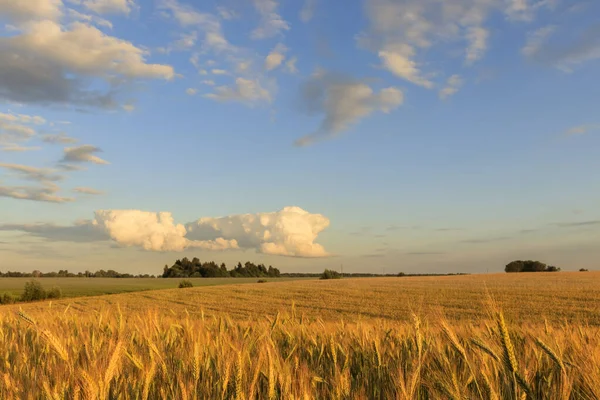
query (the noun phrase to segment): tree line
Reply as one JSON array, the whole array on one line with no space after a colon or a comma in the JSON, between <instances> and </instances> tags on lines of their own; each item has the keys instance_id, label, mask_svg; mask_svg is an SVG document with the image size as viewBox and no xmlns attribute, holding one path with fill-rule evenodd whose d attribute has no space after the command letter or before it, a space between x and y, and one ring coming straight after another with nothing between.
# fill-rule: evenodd
<instances>
[{"instance_id":1,"label":"tree line","mask_svg":"<svg viewBox=\"0 0 600 400\"><path fill-rule=\"evenodd\" d=\"M255 264L251 262L246 262L243 266L240 261L233 269L229 270L224 262L219 265L215 261L201 262L196 256L190 261L186 256L182 259L177 259L171 267L165 265L162 276L164 278L196 277L201 278L226 277L280 277L281 273L278 269L271 266L267 267L263 264Z\"/></svg>"},{"instance_id":2,"label":"tree line","mask_svg":"<svg viewBox=\"0 0 600 400\"><path fill-rule=\"evenodd\" d=\"M521 260L517 260L511 262L505 266L505 272L509 273L522 272L557 272L561 270L561 269L555 266L549 265L539 261L527 260L525 261Z\"/></svg>"},{"instance_id":3,"label":"tree line","mask_svg":"<svg viewBox=\"0 0 600 400\"><path fill-rule=\"evenodd\" d=\"M89 277L104 278L155 278L155 275L143 274L137 274L137 275L126 273L122 273L112 270L106 271L102 269L95 272L91 272L89 271L74 273L67 270L62 270L44 273L37 270L29 273L25 272L8 271L4 273L0 271L0 277L36 278L41 277L77 277L81 278L84 277L91 278Z\"/></svg>"}]
</instances>

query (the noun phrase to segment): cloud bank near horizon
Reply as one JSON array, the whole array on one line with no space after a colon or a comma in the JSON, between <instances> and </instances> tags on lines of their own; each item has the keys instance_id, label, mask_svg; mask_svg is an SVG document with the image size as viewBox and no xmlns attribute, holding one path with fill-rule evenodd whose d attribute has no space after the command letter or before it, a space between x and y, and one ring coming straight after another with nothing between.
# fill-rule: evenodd
<instances>
[{"instance_id":1,"label":"cloud bank near horizon","mask_svg":"<svg viewBox=\"0 0 600 400\"><path fill-rule=\"evenodd\" d=\"M236 250L254 250L258 253L281 256L314 258L331 256L323 246L315 242L319 234L329 226L330 222L328 218L320 214L312 214L299 207L291 206L278 211L252 214L244 214L221 217L204 217L186 224L176 223L170 212L151 212L139 210L97 210L92 220L80 220L69 226L62 226L51 224L8 224L0 225L0 231L18 231L50 241L93 242L110 240L123 247L136 247L147 251L166 252L178 252L195 248L213 251Z\"/></svg>"}]
</instances>

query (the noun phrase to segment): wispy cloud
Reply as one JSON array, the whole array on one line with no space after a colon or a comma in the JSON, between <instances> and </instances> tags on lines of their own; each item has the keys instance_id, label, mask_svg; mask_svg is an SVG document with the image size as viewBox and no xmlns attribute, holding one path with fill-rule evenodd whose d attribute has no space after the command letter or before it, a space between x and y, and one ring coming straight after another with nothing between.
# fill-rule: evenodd
<instances>
[{"instance_id":1,"label":"wispy cloud","mask_svg":"<svg viewBox=\"0 0 600 400\"><path fill-rule=\"evenodd\" d=\"M583 135L596 130L600 130L600 124L590 124L588 125L580 125L572 127L568 129L564 132L564 135L569 136Z\"/></svg>"},{"instance_id":2,"label":"wispy cloud","mask_svg":"<svg viewBox=\"0 0 600 400\"><path fill-rule=\"evenodd\" d=\"M377 93L367 84L357 80L324 71L318 69L304 85L302 96L305 109L311 114L325 114L318 130L297 140L295 144L299 146L310 145L316 141L336 136L355 123L377 111L388 113L401 105L404 100L402 91L394 87L389 87L382 89Z\"/></svg>"},{"instance_id":3,"label":"wispy cloud","mask_svg":"<svg viewBox=\"0 0 600 400\"><path fill-rule=\"evenodd\" d=\"M481 244L494 242L501 241L509 240L512 238L507 236L503 236L501 237L484 238L474 239L469 239L460 241L461 243L476 244Z\"/></svg>"},{"instance_id":4,"label":"wispy cloud","mask_svg":"<svg viewBox=\"0 0 600 400\"><path fill-rule=\"evenodd\" d=\"M92 195L100 195L104 194L104 192L92 188L86 187L76 187L72 190L75 192L83 194Z\"/></svg>"},{"instance_id":5,"label":"wispy cloud","mask_svg":"<svg viewBox=\"0 0 600 400\"><path fill-rule=\"evenodd\" d=\"M559 223L555 223L554 225L561 228L579 227L592 226L600 225L600 220L591 220L587 221L567 222Z\"/></svg>"},{"instance_id":6,"label":"wispy cloud","mask_svg":"<svg viewBox=\"0 0 600 400\"><path fill-rule=\"evenodd\" d=\"M88 162L96 164L109 164L109 162L100 158L100 157L93 155L102 151L102 150L97 147L90 145L82 145L82 146L66 148L64 150L64 155L61 161L66 163L73 162L77 163Z\"/></svg>"},{"instance_id":7,"label":"wispy cloud","mask_svg":"<svg viewBox=\"0 0 600 400\"><path fill-rule=\"evenodd\" d=\"M464 82L462 78L458 75L453 75L448 78L445 86L439 91L439 95L440 99L444 100L453 95L457 93L462 86Z\"/></svg>"}]
</instances>

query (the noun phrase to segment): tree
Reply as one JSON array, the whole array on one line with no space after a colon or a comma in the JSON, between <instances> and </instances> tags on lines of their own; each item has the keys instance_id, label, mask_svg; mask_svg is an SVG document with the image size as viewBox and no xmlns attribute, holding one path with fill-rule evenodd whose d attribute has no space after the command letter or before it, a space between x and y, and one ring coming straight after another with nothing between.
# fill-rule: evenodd
<instances>
[{"instance_id":1,"label":"tree","mask_svg":"<svg viewBox=\"0 0 600 400\"><path fill-rule=\"evenodd\" d=\"M514 272L557 272L561 270L561 269L555 266L549 266L544 263L539 261L527 260L525 261L521 260L517 260L511 262L505 266L505 272L509 273Z\"/></svg>"},{"instance_id":2,"label":"tree","mask_svg":"<svg viewBox=\"0 0 600 400\"><path fill-rule=\"evenodd\" d=\"M342 277L340 273L334 270L331 270L325 269L321 276L320 275L320 279L324 280L327 279L341 279L341 277Z\"/></svg>"},{"instance_id":3,"label":"tree","mask_svg":"<svg viewBox=\"0 0 600 400\"><path fill-rule=\"evenodd\" d=\"M187 280L181 280L178 287L181 288L188 288L193 287L193 285L191 281Z\"/></svg>"},{"instance_id":4,"label":"tree","mask_svg":"<svg viewBox=\"0 0 600 400\"><path fill-rule=\"evenodd\" d=\"M32 301L43 300L47 298L47 294L40 283L39 281L31 280L25 284L24 292L22 296L22 301Z\"/></svg>"},{"instance_id":5,"label":"tree","mask_svg":"<svg viewBox=\"0 0 600 400\"><path fill-rule=\"evenodd\" d=\"M512 262L506 265L505 268L505 272L509 273L514 272L523 272L524 270L524 266L523 261L512 261Z\"/></svg>"}]
</instances>

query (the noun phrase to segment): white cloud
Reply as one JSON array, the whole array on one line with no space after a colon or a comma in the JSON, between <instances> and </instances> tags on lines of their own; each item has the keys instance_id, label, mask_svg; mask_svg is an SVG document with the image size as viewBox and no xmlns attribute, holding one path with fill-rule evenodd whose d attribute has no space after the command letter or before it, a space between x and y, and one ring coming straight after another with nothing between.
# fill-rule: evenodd
<instances>
[{"instance_id":1,"label":"white cloud","mask_svg":"<svg viewBox=\"0 0 600 400\"><path fill-rule=\"evenodd\" d=\"M285 54L287 51L287 47L280 43L269 53L265 60L264 66L267 71L270 71L280 66L285 59Z\"/></svg>"},{"instance_id":2,"label":"white cloud","mask_svg":"<svg viewBox=\"0 0 600 400\"><path fill-rule=\"evenodd\" d=\"M297 57L294 56L287 61L286 64L285 70L289 73L294 74L298 73L298 70L296 66L297 61Z\"/></svg>"},{"instance_id":3,"label":"white cloud","mask_svg":"<svg viewBox=\"0 0 600 400\"><path fill-rule=\"evenodd\" d=\"M304 86L303 100L308 111L312 113L324 114L325 118L317 132L303 137L296 141L296 145L303 146L311 144L317 140L337 135L351 125L376 111L387 113L401 105L404 99L402 91L394 87L385 88L375 93L371 87L362 82L353 80L322 71L317 71Z\"/></svg>"},{"instance_id":4,"label":"white cloud","mask_svg":"<svg viewBox=\"0 0 600 400\"><path fill-rule=\"evenodd\" d=\"M142 248L149 251L182 251L192 248L219 251L234 249L251 250L265 254L295 257L324 257L329 256L323 246L315 242L319 234L329 226L329 219L319 214L312 214L298 207L286 207L279 211L212 218L201 218L185 225L175 223L172 214L168 212L150 212L138 210L96 210L94 220L81 220L72 225L62 226L51 224L0 224L0 231L21 231L49 241L90 242L111 239L121 246Z\"/></svg>"},{"instance_id":5,"label":"white cloud","mask_svg":"<svg viewBox=\"0 0 600 400\"><path fill-rule=\"evenodd\" d=\"M418 67L417 63L410 58L415 54L413 48L409 46L404 46L395 50L385 50L378 53L384 67L395 75L417 85L427 88L433 88L433 82L422 76L421 72Z\"/></svg>"},{"instance_id":6,"label":"white cloud","mask_svg":"<svg viewBox=\"0 0 600 400\"><path fill-rule=\"evenodd\" d=\"M42 125L46 123L46 121L43 117L39 116L32 116L23 114L5 113L0 113L0 121L15 122L23 123L28 124Z\"/></svg>"},{"instance_id":7,"label":"white cloud","mask_svg":"<svg viewBox=\"0 0 600 400\"><path fill-rule=\"evenodd\" d=\"M542 8L549 8L551 9L555 7L559 0L507 0L505 12L508 18L515 21L529 22L533 20L537 11Z\"/></svg>"},{"instance_id":8,"label":"white cloud","mask_svg":"<svg viewBox=\"0 0 600 400\"><path fill-rule=\"evenodd\" d=\"M90 162L96 164L108 164L110 163L94 155L94 153L101 152L101 149L91 145L81 145L83 146L72 147L64 149L64 154L63 158L60 162Z\"/></svg>"},{"instance_id":9,"label":"white cloud","mask_svg":"<svg viewBox=\"0 0 600 400\"><path fill-rule=\"evenodd\" d=\"M188 88L187 90L186 88L186 94L190 95L191 96L192 96L198 93L197 89L192 88Z\"/></svg>"},{"instance_id":10,"label":"white cloud","mask_svg":"<svg viewBox=\"0 0 600 400\"><path fill-rule=\"evenodd\" d=\"M122 14L129 15L135 5L134 0L83 0L82 4L87 8L99 14Z\"/></svg>"},{"instance_id":11,"label":"white cloud","mask_svg":"<svg viewBox=\"0 0 600 400\"><path fill-rule=\"evenodd\" d=\"M173 68L167 65L153 64L147 64L144 59L147 52L135 46L131 43L105 34L96 28L79 22L72 23L70 30L65 30L59 24L48 21L30 24L29 29L22 35L8 39L23 49L36 53L44 58L78 73L93 76L106 76L113 73L130 78L151 78L172 79L174 75Z\"/></svg>"},{"instance_id":12,"label":"white cloud","mask_svg":"<svg viewBox=\"0 0 600 400\"><path fill-rule=\"evenodd\" d=\"M21 114L7 113L0 113L0 145L13 145L17 142L27 141L36 135L36 131L32 125L42 125L46 123L45 119L41 117Z\"/></svg>"},{"instance_id":13,"label":"white cloud","mask_svg":"<svg viewBox=\"0 0 600 400\"><path fill-rule=\"evenodd\" d=\"M19 174L24 179L45 182L59 181L63 179L63 176L56 174L54 169L46 168L42 168L18 164L4 163L0 163L0 167L10 171Z\"/></svg>"},{"instance_id":14,"label":"white cloud","mask_svg":"<svg viewBox=\"0 0 600 400\"><path fill-rule=\"evenodd\" d=\"M72 137L70 137L64 133L59 133L61 134L47 134L42 136L41 138L43 142L53 144L72 144L77 142L78 140Z\"/></svg>"},{"instance_id":15,"label":"white cloud","mask_svg":"<svg viewBox=\"0 0 600 400\"><path fill-rule=\"evenodd\" d=\"M111 22L99 16L81 13L73 9L68 9L68 16L74 20L86 22L90 24L93 24L111 29L114 27Z\"/></svg>"},{"instance_id":16,"label":"white cloud","mask_svg":"<svg viewBox=\"0 0 600 400\"><path fill-rule=\"evenodd\" d=\"M188 248L201 248L209 250L221 250L237 248L237 243L233 240L225 240L220 238L210 241L191 241L185 237L187 229L181 224L175 224L171 213L165 212L156 213L137 210L101 210L95 212L95 218L91 224L100 228L109 235L112 240L123 246L129 247L133 246L152 251L182 251Z\"/></svg>"},{"instance_id":17,"label":"white cloud","mask_svg":"<svg viewBox=\"0 0 600 400\"><path fill-rule=\"evenodd\" d=\"M590 125L581 125L572 127L566 130L564 133L567 136L583 135L595 130L600 130L600 124L594 124Z\"/></svg>"},{"instance_id":18,"label":"white cloud","mask_svg":"<svg viewBox=\"0 0 600 400\"><path fill-rule=\"evenodd\" d=\"M37 146L23 146L13 143L8 143L6 144L0 144L0 151L9 152L19 152L36 151L41 150L41 147Z\"/></svg>"},{"instance_id":19,"label":"white cloud","mask_svg":"<svg viewBox=\"0 0 600 400\"><path fill-rule=\"evenodd\" d=\"M204 96L222 102L235 101L244 103L251 105L260 102L270 102L272 98L270 92L262 86L258 80L252 80L238 77L233 86L222 86L216 87L214 92Z\"/></svg>"},{"instance_id":20,"label":"white cloud","mask_svg":"<svg viewBox=\"0 0 600 400\"><path fill-rule=\"evenodd\" d=\"M314 16L315 11L317 3L317 0L305 0L302 8L300 14L300 18L302 22L306 23L310 21Z\"/></svg>"},{"instance_id":21,"label":"white cloud","mask_svg":"<svg viewBox=\"0 0 600 400\"><path fill-rule=\"evenodd\" d=\"M448 78L445 86L439 91L439 96L442 100L447 98L457 93L463 84L463 79L458 75L453 75Z\"/></svg>"},{"instance_id":22,"label":"white cloud","mask_svg":"<svg viewBox=\"0 0 600 400\"><path fill-rule=\"evenodd\" d=\"M218 13L221 18L225 20L230 20L237 19L241 16L235 11L225 7L219 6L217 9Z\"/></svg>"},{"instance_id":23,"label":"white cloud","mask_svg":"<svg viewBox=\"0 0 600 400\"><path fill-rule=\"evenodd\" d=\"M212 74L217 75L226 75L229 73L225 70L221 69L212 69L211 72Z\"/></svg>"},{"instance_id":24,"label":"white cloud","mask_svg":"<svg viewBox=\"0 0 600 400\"><path fill-rule=\"evenodd\" d=\"M214 84L216 83L212 80L203 80L201 83L205 85L212 86L216 85Z\"/></svg>"},{"instance_id":25,"label":"white cloud","mask_svg":"<svg viewBox=\"0 0 600 400\"><path fill-rule=\"evenodd\" d=\"M49 19L31 20L19 26L18 34L0 38L0 98L19 103L50 103L75 104L79 107L84 106L114 107L117 102L114 96L127 86L128 81L139 79L172 79L175 75L173 68L168 65L146 63L148 52L127 41L106 34L94 26L78 21L65 25ZM106 87L104 91L97 88Z\"/></svg>"},{"instance_id":26,"label":"white cloud","mask_svg":"<svg viewBox=\"0 0 600 400\"><path fill-rule=\"evenodd\" d=\"M528 35L526 44L521 50L522 54L528 57L533 57L539 52L545 41L545 40L555 32L556 28L555 26L547 26L538 29Z\"/></svg>"},{"instance_id":27,"label":"white cloud","mask_svg":"<svg viewBox=\"0 0 600 400\"><path fill-rule=\"evenodd\" d=\"M86 187L76 187L72 190L75 192L83 194L92 195L101 195L105 193L103 192L92 188Z\"/></svg>"},{"instance_id":28,"label":"white cloud","mask_svg":"<svg viewBox=\"0 0 600 400\"><path fill-rule=\"evenodd\" d=\"M299 257L325 257L329 255L322 246L314 242L319 234L330 225L329 219L319 214L312 214L298 207L286 207L276 212L238 215L218 218L202 218L195 222L186 225L188 232L188 237L196 239L219 237L237 242L240 248L252 248L259 252L266 254Z\"/></svg>"},{"instance_id":29,"label":"white cloud","mask_svg":"<svg viewBox=\"0 0 600 400\"><path fill-rule=\"evenodd\" d=\"M276 0L254 0L254 6L261 16L261 20L259 25L251 34L252 39L265 39L280 35L285 31L290 29L289 23L282 18L277 12L277 9L279 5Z\"/></svg>"},{"instance_id":30,"label":"white cloud","mask_svg":"<svg viewBox=\"0 0 600 400\"><path fill-rule=\"evenodd\" d=\"M0 15L4 16L10 21L17 23L33 20L58 20L62 15L62 0L0 0Z\"/></svg>"},{"instance_id":31,"label":"white cloud","mask_svg":"<svg viewBox=\"0 0 600 400\"><path fill-rule=\"evenodd\" d=\"M223 33L220 20L215 15L208 13L203 13L196 10L190 6L180 4L175 0L161 0L158 5L160 9L169 11L174 19L184 28L195 27L199 28L204 32L203 44L206 50L213 50L219 52L230 52L235 51L235 47L228 42Z\"/></svg>"},{"instance_id":32,"label":"white cloud","mask_svg":"<svg viewBox=\"0 0 600 400\"><path fill-rule=\"evenodd\" d=\"M426 54L431 57L439 48L454 42L465 43L465 65L471 65L483 58L488 48L489 30L486 25L494 13L502 13L512 20L533 20L537 12L544 7L552 7L555 1L551 0L532 1L528 0L454 0L450 1L432 0L368 0L366 4L367 17L371 25L367 32L362 32L356 37L359 47L365 48L379 55L386 69L398 76L425 87L432 87L433 83L421 71L421 66L413 60Z\"/></svg>"},{"instance_id":33,"label":"white cloud","mask_svg":"<svg viewBox=\"0 0 600 400\"><path fill-rule=\"evenodd\" d=\"M58 186L49 182L43 182L41 187L11 186L0 186L0 197L6 197L21 200L42 201L40 202L60 203L71 202L75 200L70 197L63 197L55 194L60 190Z\"/></svg>"},{"instance_id":34,"label":"white cloud","mask_svg":"<svg viewBox=\"0 0 600 400\"><path fill-rule=\"evenodd\" d=\"M466 34L466 37L469 42L469 45L466 50L466 61L467 65L471 65L483 57L487 48L487 44L489 33L486 29L477 26L469 28Z\"/></svg>"},{"instance_id":35,"label":"white cloud","mask_svg":"<svg viewBox=\"0 0 600 400\"><path fill-rule=\"evenodd\" d=\"M590 25L583 24L566 32L562 30L555 40L548 40L551 36L560 30L555 26L547 26L539 29L531 33L528 37L526 45L522 49L522 54L532 61L543 64L555 67L565 72L572 72L575 67L588 61L600 59L600 23L597 22Z\"/></svg>"},{"instance_id":36,"label":"white cloud","mask_svg":"<svg viewBox=\"0 0 600 400\"><path fill-rule=\"evenodd\" d=\"M159 48L158 51L168 54L174 51L185 51L190 49L194 47L198 38L198 35L196 31L189 32L185 32L180 34L178 39L169 44L166 48ZM197 62L197 55L191 57L195 58L195 62Z\"/></svg>"}]
</instances>

